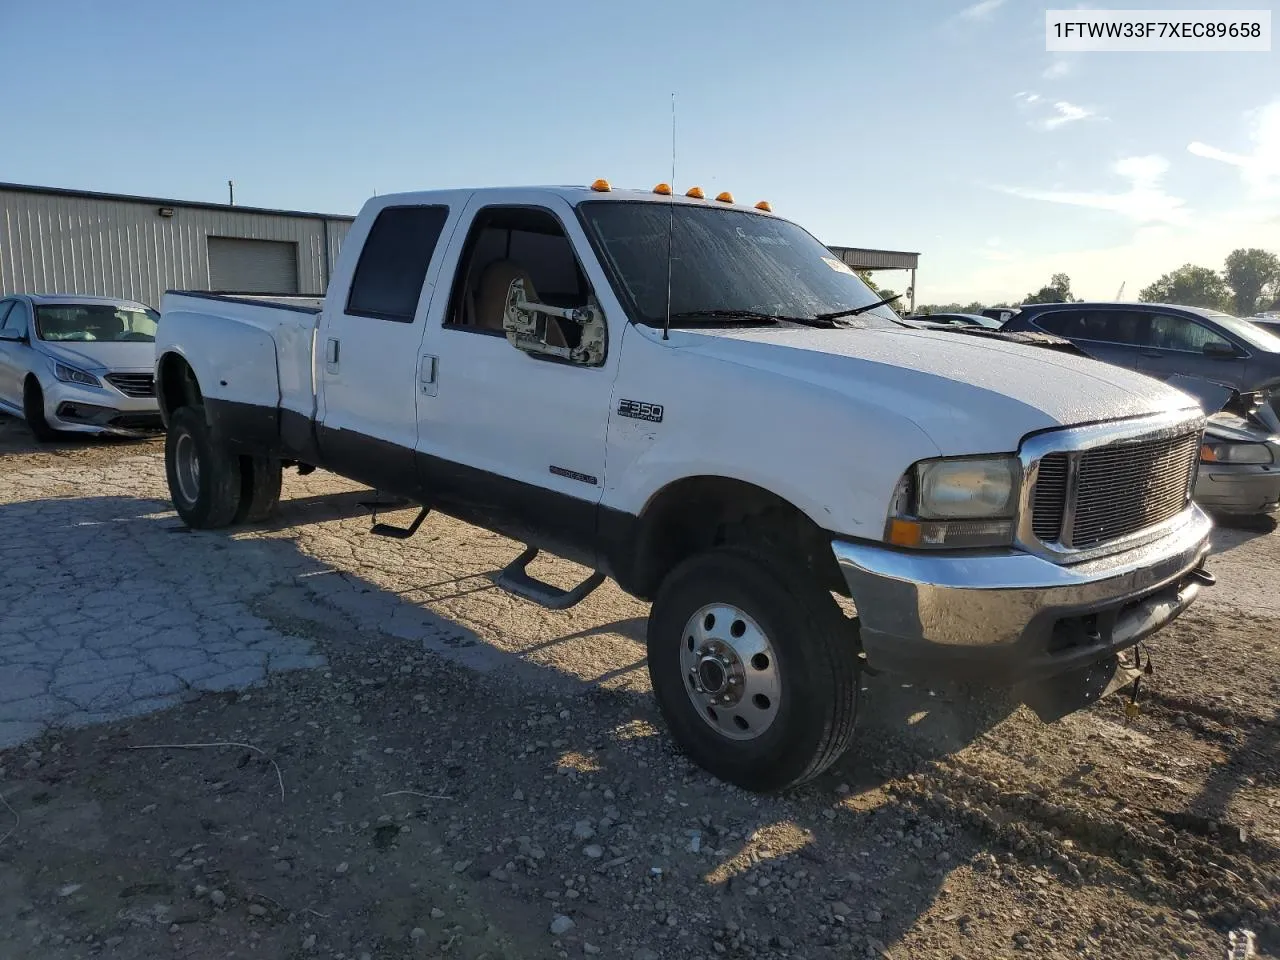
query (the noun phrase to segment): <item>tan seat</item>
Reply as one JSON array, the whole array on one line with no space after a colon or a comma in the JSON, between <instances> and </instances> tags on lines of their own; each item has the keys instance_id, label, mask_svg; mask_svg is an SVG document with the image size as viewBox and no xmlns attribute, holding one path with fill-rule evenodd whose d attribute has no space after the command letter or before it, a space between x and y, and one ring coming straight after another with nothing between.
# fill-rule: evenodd
<instances>
[{"instance_id":1,"label":"tan seat","mask_svg":"<svg viewBox=\"0 0 1280 960\"><path fill-rule=\"evenodd\" d=\"M509 260L498 260L488 265L481 273L475 300L475 307L472 324L480 329L502 331L507 299L511 283L517 279L523 280L525 299L531 302L537 302L537 293L530 274L516 262ZM547 318L547 343L553 346L567 346L557 318Z\"/></svg>"}]
</instances>

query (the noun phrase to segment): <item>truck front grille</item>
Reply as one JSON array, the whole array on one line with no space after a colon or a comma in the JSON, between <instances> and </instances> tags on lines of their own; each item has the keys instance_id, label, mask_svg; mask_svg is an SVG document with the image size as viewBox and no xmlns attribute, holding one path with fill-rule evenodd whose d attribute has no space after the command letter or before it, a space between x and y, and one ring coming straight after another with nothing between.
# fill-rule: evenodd
<instances>
[{"instance_id":1,"label":"truck front grille","mask_svg":"<svg viewBox=\"0 0 1280 960\"><path fill-rule=\"evenodd\" d=\"M1095 547L1157 525L1178 515L1189 503L1194 472L1198 463L1201 432L1197 430L1170 437L1116 443L1079 452L1051 453L1041 457L1032 502L1032 531L1042 542L1077 550Z\"/></svg>"},{"instance_id":2,"label":"truck front grille","mask_svg":"<svg viewBox=\"0 0 1280 960\"><path fill-rule=\"evenodd\" d=\"M1054 542L1059 540L1063 522L1066 499L1068 470L1068 455L1064 453L1051 453L1042 458L1040 462L1033 502L1033 532L1041 541Z\"/></svg>"},{"instance_id":3,"label":"truck front grille","mask_svg":"<svg viewBox=\"0 0 1280 960\"><path fill-rule=\"evenodd\" d=\"M127 396L136 398L155 397L154 375L150 373L111 373L106 375L106 379L114 386Z\"/></svg>"}]
</instances>

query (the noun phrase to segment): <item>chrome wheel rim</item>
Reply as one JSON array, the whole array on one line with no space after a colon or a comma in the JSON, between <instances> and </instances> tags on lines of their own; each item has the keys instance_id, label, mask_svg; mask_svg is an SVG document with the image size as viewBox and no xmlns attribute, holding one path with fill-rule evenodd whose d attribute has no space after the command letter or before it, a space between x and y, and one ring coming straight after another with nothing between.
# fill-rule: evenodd
<instances>
[{"instance_id":1,"label":"chrome wheel rim","mask_svg":"<svg viewBox=\"0 0 1280 960\"><path fill-rule=\"evenodd\" d=\"M175 447L175 472L180 494L186 504L195 504L199 498L200 460L195 442L189 433L178 436Z\"/></svg>"},{"instance_id":2,"label":"chrome wheel rim","mask_svg":"<svg viewBox=\"0 0 1280 960\"><path fill-rule=\"evenodd\" d=\"M751 740L762 736L775 721L780 704L781 684L775 652L767 635L748 614L731 604L710 604L699 609L688 621L680 641L680 665L686 691L699 716L719 733L732 740Z\"/></svg>"}]
</instances>

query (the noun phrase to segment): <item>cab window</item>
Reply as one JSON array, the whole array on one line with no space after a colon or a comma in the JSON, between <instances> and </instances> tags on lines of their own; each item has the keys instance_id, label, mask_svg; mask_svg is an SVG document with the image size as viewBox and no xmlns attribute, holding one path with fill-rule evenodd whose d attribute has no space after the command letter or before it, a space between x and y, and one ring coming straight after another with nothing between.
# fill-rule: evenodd
<instances>
[{"instance_id":1,"label":"cab window","mask_svg":"<svg viewBox=\"0 0 1280 960\"><path fill-rule=\"evenodd\" d=\"M587 306L591 293L590 285L577 259L572 244L559 220L546 209L493 207L481 210L476 216L463 250L445 322L446 327L504 336L503 321L508 293L512 280L523 279L527 300L567 308ZM549 319L548 342L575 348L582 331L578 324Z\"/></svg>"}]
</instances>

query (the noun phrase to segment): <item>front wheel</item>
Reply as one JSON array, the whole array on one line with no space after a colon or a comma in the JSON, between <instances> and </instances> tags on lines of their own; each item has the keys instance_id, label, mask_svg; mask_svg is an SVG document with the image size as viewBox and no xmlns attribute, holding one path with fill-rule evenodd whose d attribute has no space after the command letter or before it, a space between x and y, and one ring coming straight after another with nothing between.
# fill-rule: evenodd
<instances>
[{"instance_id":1,"label":"front wheel","mask_svg":"<svg viewBox=\"0 0 1280 960\"><path fill-rule=\"evenodd\" d=\"M215 529L231 523L240 505L242 483L239 459L216 443L200 408L187 406L179 408L171 415L165 445L166 472L171 498L180 517L190 527L196 529Z\"/></svg>"},{"instance_id":2,"label":"front wheel","mask_svg":"<svg viewBox=\"0 0 1280 960\"><path fill-rule=\"evenodd\" d=\"M29 377L24 385L23 400L24 419L38 442L50 442L58 439L59 432L51 427L45 415L43 391L39 384L33 377Z\"/></svg>"},{"instance_id":3,"label":"front wheel","mask_svg":"<svg viewBox=\"0 0 1280 960\"><path fill-rule=\"evenodd\" d=\"M852 739L858 684L856 633L832 597L797 567L760 553L721 547L682 562L665 580L652 607L647 640L649 673L658 704L674 738L690 758L717 777L753 791L776 791L815 777L846 751Z\"/></svg>"}]
</instances>

